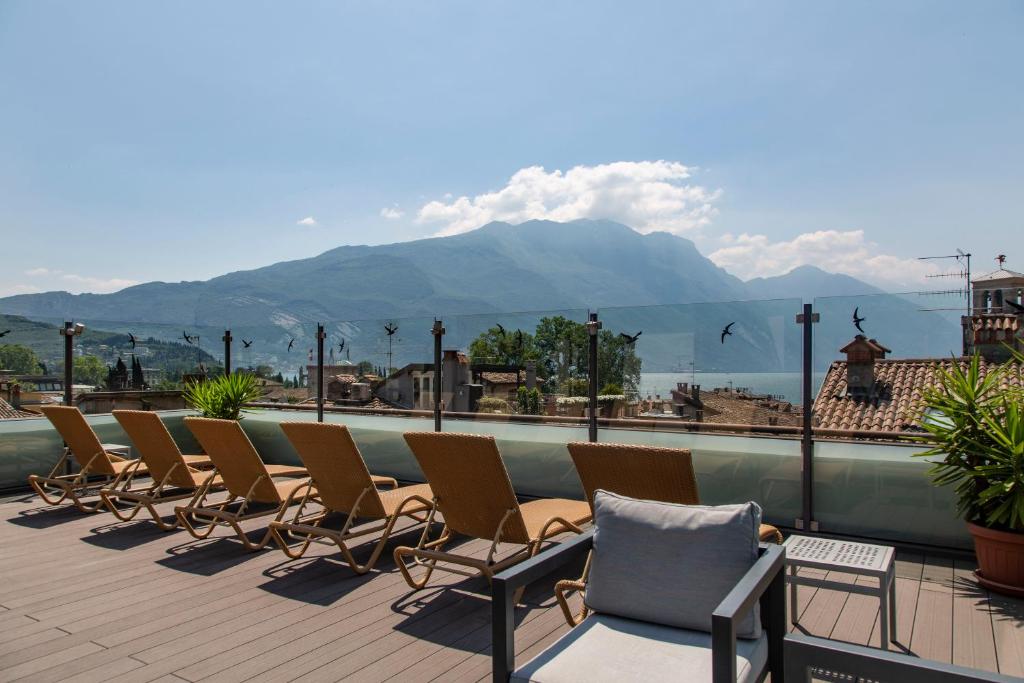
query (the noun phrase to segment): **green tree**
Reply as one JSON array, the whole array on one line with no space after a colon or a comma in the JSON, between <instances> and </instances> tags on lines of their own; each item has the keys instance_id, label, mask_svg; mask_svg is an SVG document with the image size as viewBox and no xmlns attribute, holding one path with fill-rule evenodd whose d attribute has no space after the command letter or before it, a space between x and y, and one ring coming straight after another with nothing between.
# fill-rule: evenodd
<instances>
[{"instance_id":1,"label":"green tree","mask_svg":"<svg viewBox=\"0 0 1024 683\"><path fill-rule=\"evenodd\" d=\"M107 375L107 367L99 357L92 355L82 355L74 357L72 366L73 382L77 384L87 384L95 386L102 384Z\"/></svg>"},{"instance_id":2,"label":"green tree","mask_svg":"<svg viewBox=\"0 0 1024 683\"><path fill-rule=\"evenodd\" d=\"M357 374L362 375L375 374L376 370L372 362L365 360L359 362L357 366Z\"/></svg>"},{"instance_id":3,"label":"green tree","mask_svg":"<svg viewBox=\"0 0 1024 683\"><path fill-rule=\"evenodd\" d=\"M559 387L569 378L586 375L588 354L586 325L568 319L563 316L543 317L535 330L535 343L539 356L539 363L548 382L552 389Z\"/></svg>"},{"instance_id":4,"label":"green tree","mask_svg":"<svg viewBox=\"0 0 1024 683\"><path fill-rule=\"evenodd\" d=\"M31 348L20 344L2 344L0 348L0 369L8 370L16 374L26 374L37 375L42 373L39 359Z\"/></svg>"},{"instance_id":5,"label":"green tree","mask_svg":"<svg viewBox=\"0 0 1024 683\"><path fill-rule=\"evenodd\" d=\"M536 360L538 356L534 336L520 330L511 331L502 329L495 326L482 333L469 344L469 353L471 361L475 363L487 363L520 366L528 360Z\"/></svg>"}]
</instances>

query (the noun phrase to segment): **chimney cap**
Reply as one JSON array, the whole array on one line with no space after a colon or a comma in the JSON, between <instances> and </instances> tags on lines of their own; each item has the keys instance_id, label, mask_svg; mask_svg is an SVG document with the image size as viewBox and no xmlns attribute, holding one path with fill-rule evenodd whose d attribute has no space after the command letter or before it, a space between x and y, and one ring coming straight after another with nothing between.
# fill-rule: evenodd
<instances>
[{"instance_id":1,"label":"chimney cap","mask_svg":"<svg viewBox=\"0 0 1024 683\"><path fill-rule=\"evenodd\" d=\"M885 353L891 353L891 349L883 346L876 339L869 339L864 335L858 333L852 341L839 350L840 353L846 353L863 348L867 348L877 356L884 356Z\"/></svg>"}]
</instances>

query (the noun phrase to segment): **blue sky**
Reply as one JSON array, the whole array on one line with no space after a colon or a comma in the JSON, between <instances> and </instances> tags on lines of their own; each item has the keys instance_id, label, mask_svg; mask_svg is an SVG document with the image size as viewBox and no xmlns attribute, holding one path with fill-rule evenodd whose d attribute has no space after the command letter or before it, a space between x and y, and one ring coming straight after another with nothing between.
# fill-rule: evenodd
<instances>
[{"instance_id":1,"label":"blue sky","mask_svg":"<svg viewBox=\"0 0 1024 683\"><path fill-rule=\"evenodd\" d=\"M1008 267L1024 268L1021 248L1024 139L1024 4L1016 2L948 3L594 3L534 2L257 3L5 2L0 5L0 219L5 268L0 271L0 294L49 289L108 291L133 281L198 279L307 255L342 244L381 243L454 232L485 219L605 217L626 221L643 231L666 229L695 240L702 251L741 277L770 274L807 262L893 285L913 285L924 274L912 257L964 247L984 270L998 252L1009 254Z\"/></svg>"}]
</instances>

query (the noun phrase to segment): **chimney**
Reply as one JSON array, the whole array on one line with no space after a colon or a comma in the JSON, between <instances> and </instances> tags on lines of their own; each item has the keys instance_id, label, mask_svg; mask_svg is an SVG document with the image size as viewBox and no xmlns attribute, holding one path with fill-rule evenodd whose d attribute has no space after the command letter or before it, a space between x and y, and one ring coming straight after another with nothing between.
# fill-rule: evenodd
<instances>
[{"instance_id":1,"label":"chimney","mask_svg":"<svg viewBox=\"0 0 1024 683\"><path fill-rule=\"evenodd\" d=\"M21 391L20 384L16 383L12 383L10 386L10 402L14 409L20 409L21 405Z\"/></svg>"},{"instance_id":2,"label":"chimney","mask_svg":"<svg viewBox=\"0 0 1024 683\"><path fill-rule=\"evenodd\" d=\"M537 382L536 361L534 360L527 360L525 368L525 378L526 388L532 391L536 386Z\"/></svg>"},{"instance_id":3,"label":"chimney","mask_svg":"<svg viewBox=\"0 0 1024 683\"><path fill-rule=\"evenodd\" d=\"M873 339L868 339L863 335L858 335L839 351L846 354L847 370L847 392L851 395L869 395L875 387L875 361L883 359L890 350Z\"/></svg>"},{"instance_id":4,"label":"chimney","mask_svg":"<svg viewBox=\"0 0 1024 683\"><path fill-rule=\"evenodd\" d=\"M701 389L700 385L694 384L691 388L691 395L695 402L700 402L700 393Z\"/></svg>"}]
</instances>

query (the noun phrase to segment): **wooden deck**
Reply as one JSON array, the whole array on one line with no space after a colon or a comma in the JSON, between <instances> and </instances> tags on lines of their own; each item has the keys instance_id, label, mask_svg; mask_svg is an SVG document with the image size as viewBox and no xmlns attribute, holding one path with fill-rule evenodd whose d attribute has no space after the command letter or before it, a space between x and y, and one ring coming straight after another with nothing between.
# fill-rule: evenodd
<instances>
[{"instance_id":1,"label":"wooden deck","mask_svg":"<svg viewBox=\"0 0 1024 683\"><path fill-rule=\"evenodd\" d=\"M484 584L443 574L439 586L413 594L388 559L375 572L359 578L326 558L326 547L309 560L289 561L277 550L249 554L229 539L195 541L182 532L162 533L146 522L113 524L110 514L91 515L40 506L26 496L0 500L0 681L332 681L336 680L473 681L489 679L490 613ZM971 563L904 553L898 557L897 597L899 642L917 656L1024 676L1024 603L986 593L971 580ZM878 644L877 600L844 592L800 588L801 627L810 633L862 644ZM532 586L518 615L517 642L521 662L544 647L567 629L551 596L551 582ZM483 552L485 544L472 542L462 547ZM834 580L853 582L853 576L832 574ZM399 542L414 543L414 534L406 534Z\"/></svg>"}]
</instances>

